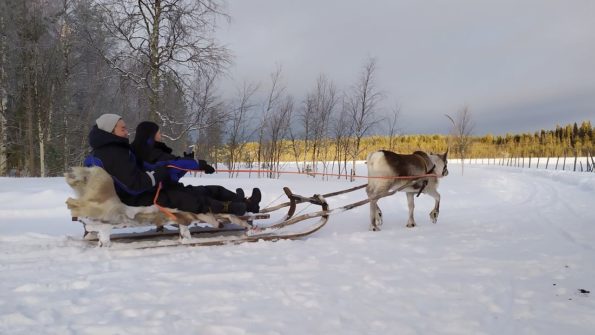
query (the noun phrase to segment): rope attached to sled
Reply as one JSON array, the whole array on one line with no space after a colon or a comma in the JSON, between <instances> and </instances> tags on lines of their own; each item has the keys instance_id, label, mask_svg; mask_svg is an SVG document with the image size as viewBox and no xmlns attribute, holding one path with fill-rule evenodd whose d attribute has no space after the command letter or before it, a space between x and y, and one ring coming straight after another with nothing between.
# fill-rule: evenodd
<instances>
[{"instance_id":1,"label":"rope attached to sled","mask_svg":"<svg viewBox=\"0 0 595 335\"><path fill-rule=\"evenodd\" d=\"M162 184L160 181L158 185L157 191L154 198L153 203L160 211L170 218L175 221L177 221L177 217L170 211L166 208L159 205L157 202L158 197L162 188Z\"/></svg>"},{"instance_id":2,"label":"rope attached to sled","mask_svg":"<svg viewBox=\"0 0 595 335\"><path fill-rule=\"evenodd\" d=\"M434 173L428 174L424 174L412 176L364 176L340 174L309 172L282 171L264 170L229 170L217 169L216 172L225 173L263 173L286 174L306 175L311 176L320 175L324 176L352 178L369 179L399 179L406 180L423 178L434 177L439 178L444 177ZM188 172L204 172L201 170L195 170L182 168L172 165L168 165L165 167L181 170Z\"/></svg>"}]
</instances>

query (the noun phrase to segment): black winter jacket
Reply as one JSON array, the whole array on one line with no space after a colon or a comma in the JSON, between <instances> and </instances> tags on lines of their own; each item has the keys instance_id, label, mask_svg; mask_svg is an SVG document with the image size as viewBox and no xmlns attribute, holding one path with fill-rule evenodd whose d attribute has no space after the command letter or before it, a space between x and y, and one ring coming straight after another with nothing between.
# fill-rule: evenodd
<instances>
[{"instance_id":1,"label":"black winter jacket","mask_svg":"<svg viewBox=\"0 0 595 335\"><path fill-rule=\"evenodd\" d=\"M172 154L173 150L166 145L162 142L155 142L152 147L147 156L148 157L138 157L142 160L152 164L162 161L168 161L180 159L181 158Z\"/></svg>"},{"instance_id":2,"label":"black winter jacket","mask_svg":"<svg viewBox=\"0 0 595 335\"><path fill-rule=\"evenodd\" d=\"M103 168L115 179L117 193L120 198L125 204L133 206L142 206L151 205L156 191L156 184L167 179L168 175L166 168L161 168L154 171L145 171L141 168L142 164L136 158L132 152L128 139L120 137L102 130L94 126L89 135L89 143L92 149L92 156L102 161Z\"/></svg>"}]
</instances>

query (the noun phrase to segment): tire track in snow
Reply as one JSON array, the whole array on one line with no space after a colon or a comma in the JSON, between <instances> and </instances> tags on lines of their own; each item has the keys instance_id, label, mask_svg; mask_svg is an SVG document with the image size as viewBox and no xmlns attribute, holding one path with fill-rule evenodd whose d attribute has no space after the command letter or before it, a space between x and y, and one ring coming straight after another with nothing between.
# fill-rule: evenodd
<instances>
[{"instance_id":1,"label":"tire track in snow","mask_svg":"<svg viewBox=\"0 0 595 335\"><path fill-rule=\"evenodd\" d=\"M504 176L501 174L495 176L500 177L505 177L507 186L514 185L515 190L511 192L517 196L523 195L515 201L511 199L507 199L505 213L510 214L519 213L528 217L536 224L542 222L548 224L537 227L540 229L547 226L551 230L563 237L563 239L586 250L595 250L592 246L586 243L581 242L574 237L569 231L577 231L577 229L564 228L561 223L566 225L582 221L576 219L581 217L580 212L576 209L577 204L572 203L565 197L560 195L569 192L584 192L573 185L550 179L543 175L534 174L530 172L518 171L514 170L507 173ZM502 202L488 207L486 212L498 211L503 213ZM561 213L565 213L564 217L560 217Z\"/></svg>"}]
</instances>

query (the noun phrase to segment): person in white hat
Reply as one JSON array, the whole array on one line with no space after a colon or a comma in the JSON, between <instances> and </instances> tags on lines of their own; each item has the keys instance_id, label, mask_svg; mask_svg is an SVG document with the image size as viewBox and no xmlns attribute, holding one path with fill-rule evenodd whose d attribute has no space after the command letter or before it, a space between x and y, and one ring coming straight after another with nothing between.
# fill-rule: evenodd
<instances>
[{"instance_id":1,"label":"person in white hat","mask_svg":"<svg viewBox=\"0 0 595 335\"><path fill-rule=\"evenodd\" d=\"M125 122L120 115L114 114L103 114L96 120L96 124L98 128L102 130L107 132L112 133L117 136L124 137L128 137L128 130Z\"/></svg>"}]
</instances>

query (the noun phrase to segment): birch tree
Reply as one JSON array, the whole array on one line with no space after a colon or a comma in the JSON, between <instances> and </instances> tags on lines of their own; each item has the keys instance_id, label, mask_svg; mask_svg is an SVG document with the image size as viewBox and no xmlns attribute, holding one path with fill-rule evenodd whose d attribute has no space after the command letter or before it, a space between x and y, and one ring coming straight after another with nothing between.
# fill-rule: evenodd
<instances>
[{"instance_id":1,"label":"birch tree","mask_svg":"<svg viewBox=\"0 0 595 335\"><path fill-rule=\"evenodd\" d=\"M61 10L62 14L59 20L58 29L58 38L61 51L61 60L60 87L58 100L61 117L61 131L63 150L62 155L63 159L62 166L65 172L70 166L70 159L72 148L70 137L70 127L73 126L70 120L72 116L71 109L71 98L72 86L71 76L73 37L73 26L71 18L73 8L72 1L67 0L63 0Z\"/></svg>"},{"instance_id":2,"label":"birch tree","mask_svg":"<svg viewBox=\"0 0 595 335\"><path fill-rule=\"evenodd\" d=\"M311 141L310 141L313 136L313 131L315 119L315 99L312 94L308 94L304 102L303 108L299 114L299 120L303 133L302 132L303 152L303 159L302 170L305 170L307 165L308 155L310 153L311 145ZM294 152L298 153L297 146L293 133L289 134L292 136L294 145Z\"/></svg>"},{"instance_id":3,"label":"birch tree","mask_svg":"<svg viewBox=\"0 0 595 335\"><path fill-rule=\"evenodd\" d=\"M271 80L271 86L263 106L263 111L258 129L258 142L257 161L260 167L262 167L263 160L270 158L268 148L265 144L267 132L267 128L270 124L269 120L273 114L275 109L280 106L286 87L281 83L282 71L280 64L270 76ZM260 177L260 172L258 174Z\"/></svg>"},{"instance_id":4,"label":"birch tree","mask_svg":"<svg viewBox=\"0 0 595 335\"><path fill-rule=\"evenodd\" d=\"M221 17L226 17L218 0L140 0L133 2L126 0L98 0L103 10L105 28L117 44L117 49L110 53L101 53L111 66L139 87L146 90L149 103L149 119L164 125L182 121L174 119L166 110L159 109L162 92L163 79L166 74L176 77L177 82L185 88L189 85L189 73L218 73L229 61L229 54L227 49L216 42L213 36L216 20ZM141 65L131 70L130 64L140 63Z\"/></svg>"},{"instance_id":5,"label":"birch tree","mask_svg":"<svg viewBox=\"0 0 595 335\"><path fill-rule=\"evenodd\" d=\"M7 114L8 110L7 106L8 102L8 92L7 73L6 69L8 65L7 61L8 47L8 38L5 33L6 29L6 24L4 16L6 12L0 15L0 32L4 32L0 35L0 176L6 175L8 167L8 125ZM7 11L6 4L0 5L0 10Z\"/></svg>"},{"instance_id":6,"label":"birch tree","mask_svg":"<svg viewBox=\"0 0 595 335\"><path fill-rule=\"evenodd\" d=\"M177 136L170 139L177 140L187 133L194 132L200 132L204 129L214 126L220 127L214 123L221 121L225 121L230 114L223 108L224 103L217 94L216 85L217 73L204 73L196 75L196 79L192 87L191 99L188 103L188 108L184 117L184 122L176 121L169 123L173 126L178 128ZM218 118L212 118L214 110L217 112ZM162 108L168 108L166 105Z\"/></svg>"},{"instance_id":7,"label":"birch tree","mask_svg":"<svg viewBox=\"0 0 595 335\"><path fill-rule=\"evenodd\" d=\"M238 93L236 104L231 106L232 114L227 123L226 130L227 138L226 142L227 154L227 163L229 170L233 171L237 169L238 162L242 159L242 154L246 145L248 138L252 135L246 126L250 112L257 106L251 101L259 86L252 84L244 83L243 87ZM233 172L230 172L230 176L234 176Z\"/></svg>"},{"instance_id":8,"label":"birch tree","mask_svg":"<svg viewBox=\"0 0 595 335\"><path fill-rule=\"evenodd\" d=\"M361 140L379 121L377 117L377 112L378 104L382 97L382 93L376 89L375 82L376 61L370 58L366 63L359 77L346 101L347 103L346 109L350 123L351 133L353 139L351 155L352 155L353 172L355 175L355 162L361 152Z\"/></svg>"},{"instance_id":9,"label":"birch tree","mask_svg":"<svg viewBox=\"0 0 595 335\"><path fill-rule=\"evenodd\" d=\"M225 120L220 116L223 114L222 105L219 105L209 108L204 121L209 125L201 128L195 148L196 149L195 153L198 158L206 160L214 164L214 165L219 161L218 152L218 148L221 146L223 138L223 132Z\"/></svg>"},{"instance_id":10,"label":"birch tree","mask_svg":"<svg viewBox=\"0 0 595 335\"><path fill-rule=\"evenodd\" d=\"M312 165L315 172L316 170L317 163L320 159L320 154L324 151L323 144L328 135L328 127L331 116L335 109L337 102L337 92L334 84L323 75L320 75L317 81L316 88L310 98L313 104L313 117L312 128L313 132L312 141Z\"/></svg>"},{"instance_id":11,"label":"birch tree","mask_svg":"<svg viewBox=\"0 0 595 335\"><path fill-rule=\"evenodd\" d=\"M271 171L269 174L269 178L277 177L278 179L280 168L280 159L283 152L283 141L287 135L293 111L294 102L292 96L285 96L279 106L271 111L266 119L265 134L265 157L268 166L270 166Z\"/></svg>"},{"instance_id":12,"label":"birch tree","mask_svg":"<svg viewBox=\"0 0 595 335\"><path fill-rule=\"evenodd\" d=\"M21 47L23 82L23 93L25 122L26 164L27 175L36 175L39 171L39 165L35 162L39 162L41 166L41 175L45 176L44 158L44 147L43 138L39 141L38 136L44 135L41 132L41 122L40 97L41 89L40 85L42 60L40 46L40 41L45 32L45 28L41 13L42 9L40 3L24 1L21 5L18 23L22 28L19 35L19 42ZM36 145L39 145L39 157L37 154Z\"/></svg>"},{"instance_id":13,"label":"birch tree","mask_svg":"<svg viewBox=\"0 0 595 335\"><path fill-rule=\"evenodd\" d=\"M388 127L388 131L389 143L388 150L395 151L395 142L399 132L398 122L401 114L401 109L399 105L395 104L387 120Z\"/></svg>"},{"instance_id":14,"label":"birch tree","mask_svg":"<svg viewBox=\"0 0 595 335\"><path fill-rule=\"evenodd\" d=\"M332 133L335 150L335 156L334 160L336 160L338 165L338 178L339 180L342 170L342 163L345 176L347 173L347 163L350 144L349 146L350 127L349 124L348 115L345 108L346 104L342 102L343 107L334 120L332 129Z\"/></svg>"},{"instance_id":15,"label":"birch tree","mask_svg":"<svg viewBox=\"0 0 595 335\"><path fill-rule=\"evenodd\" d=\"M446 114L445 116L451 121L452 125L451 134L453 141L453 146L455 150L461 157L461 168L462 176L464 173L464 162L469 148L472 142L471 136L474 126L468 105L460 109L454 118Z\"/></svg>"}]
</instances>

